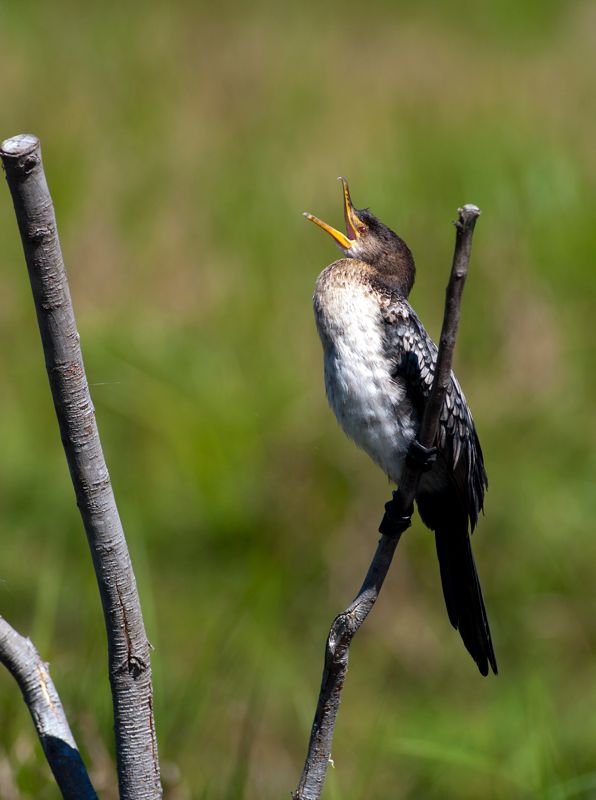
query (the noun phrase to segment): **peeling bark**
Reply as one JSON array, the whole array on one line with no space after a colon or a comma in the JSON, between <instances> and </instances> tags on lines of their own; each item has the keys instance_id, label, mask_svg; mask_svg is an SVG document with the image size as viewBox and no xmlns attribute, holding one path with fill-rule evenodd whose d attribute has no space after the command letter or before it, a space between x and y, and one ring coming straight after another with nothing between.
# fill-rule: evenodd
<instances>
[{"instance_id":1,"label":"peeling bark","mask_svg":"<svg viewBox=\"0 0 596 800\"><path fill-rule=\"evenodd\" d=\"M25 133L2 142L0 153L14 205L30 279L51 390L63 444L79 508L87 536L99 587L107 633L110 681L113 701L120 795L122 800L154 800L162 796L153 713L141 713L141 709L152 709L152 689L149 645L145 631L133 569L101 445L93 405L89 391L52 202L43 169L39 140Z\"/></svg>"}]
</instances>

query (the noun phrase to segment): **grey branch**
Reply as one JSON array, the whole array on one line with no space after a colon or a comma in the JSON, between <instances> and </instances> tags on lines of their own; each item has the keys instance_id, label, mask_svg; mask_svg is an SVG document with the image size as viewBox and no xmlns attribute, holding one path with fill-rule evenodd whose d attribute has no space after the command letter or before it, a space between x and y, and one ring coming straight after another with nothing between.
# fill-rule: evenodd
<instances>
[{"instance_id":1,"label":"grey branch","mask_svg":"<svg viewBox=\"0 0 596 800\"><path fill-rule=\"evenodd\" d=\"M408 524L395 526L395 520L407 520L413 514L413 505L421 473L421 466L413 460L407 460L398 489L388 507L380 527L383 533L361 588L353 601L333 622L326 643L322 682L305 763L297 789L292 796L294 800L318 800L321 795L331 754L332 740L343 687L347 673L349 650L352 639L374 606L390 566L402 533ZM460 209L456 229L456 240L452 268L447 288L444 316L432 388L425 410L418 435L418 442L427 449L434 444L444 397L449 382L459 320L462 293L468 269L473 232L480 211L475 205L466 205Z\"/></svg>"},{"instance_id":2,"label":"grey branch","mask_svg":"<svg viewBox=\"0 0 596 800\"><path fill-rule=\"evenodd\" d=\"M51 390L65 453L92 556L102 602L108 641L109 673L113 701L120 800L152 800L162 797L153 710L153 695L150 665L150 648L145 631L136 583L101 444L85 372L72 303L58 235L54 211L43 168L39 140L34 136L25 134L3 141L0 153L14 205L30 279Z\"/></svg>"},{"instance_id":3,"label":"grey branch","mask_svg":"<svg viewBox=\"0 0 596 800\"><path fill-rule=\"evenodd\" d=\"M65 800L96 800L97 796L92 785L67 721L60 699L49 673L48 665L43 662L32 642L15 631L4 618L0 617L0 660L17 681L29 710L47 760Z\"/></svg>"}]
</instances>

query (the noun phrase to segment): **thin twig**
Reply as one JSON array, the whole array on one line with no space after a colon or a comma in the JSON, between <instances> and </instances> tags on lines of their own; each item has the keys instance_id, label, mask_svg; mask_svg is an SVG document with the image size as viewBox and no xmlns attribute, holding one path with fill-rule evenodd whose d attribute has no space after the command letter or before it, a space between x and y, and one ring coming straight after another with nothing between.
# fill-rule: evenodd
<instances>
[{"instance_id":1,"label":"thin twig","mask_svg":"<svg viewBox=\"0 0 596 800\"><path fill-rule=\"evenodd\" d=\"M305 764L297 789L292 796L296 800L319 800L322 791L331 754L332 739L348 665L349 649L352 639L375 604L390 566L402 533L409 523L395 527L395 520L407 520L411 515L422 467L413 460L407 459L398 488L388 506L379 530L383 533L362 586L353 602L335 618L327 638L322 682ZM468 268L474 227L480 212L475 205L466 205L460 209L456 229L456 240L452 268L447 288L444 316L437 359L431 392L424 413L417 439L423 447L430 448L434 444L442 405L451 374L451 368L460 314L461 299Z\"/></svg>"},{"instance_id":2,"label":"thin twig","mask_svg":"<svg viewBox=\"0 0 596 800\"><path fill-rule=\"evenodd\" d=\"M135 579L98 432L93 404L90 396L56 224L54 211L43 168L39 140L34 136L25 134L3 141L0 153L14 204L32 289L48 375L62 440L79 508L87 535L102 601L108 642L109 672L113 701L118 774L121 800L154 800L162 796L154 721L149 645L145 631Z\"/></svg>"},{"instance_id":3,"label":"thin twig","mask_svg":"<svg viewBox=\"0 0 596 800\"><path fill-rule=\"evenodd\" d=\"M31 716L47 760L65 800L96 800L97 797L69 726L58 694L49 673L48 665L43 662L32 642L15 631L4 618L0 617L0 659L18 683Z\"/></svg>"}]
</instances>

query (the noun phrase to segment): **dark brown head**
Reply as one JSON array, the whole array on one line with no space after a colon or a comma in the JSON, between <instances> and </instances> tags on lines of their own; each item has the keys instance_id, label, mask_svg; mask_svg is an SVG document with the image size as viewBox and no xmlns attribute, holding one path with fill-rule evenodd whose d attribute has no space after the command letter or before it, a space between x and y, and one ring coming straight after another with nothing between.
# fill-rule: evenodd
<instances>
[{"instance_id":1,"label":"dark brown head","mask_svg":"<svg viewBox=\"0 0 596 800\"><path fill-rule=\"evenodd\" d=\"M372 266L383 281L389 284L407 297L414 283L415 275L415 264L409 248L402 239L373 215L368 209L356 210L351 201L348 184L344 178L340 178L343 188L346 235L330 226L311 214L305 212L306 217L331 235L346 257L360 260Z\"/></svg>"}]
</instances>

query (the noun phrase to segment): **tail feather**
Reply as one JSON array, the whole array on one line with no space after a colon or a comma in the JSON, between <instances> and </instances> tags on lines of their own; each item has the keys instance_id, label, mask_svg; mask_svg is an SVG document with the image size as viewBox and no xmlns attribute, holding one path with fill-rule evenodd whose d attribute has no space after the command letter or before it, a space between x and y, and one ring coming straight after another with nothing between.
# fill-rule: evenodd
<instances>
[{"instance_id":1,"label":"tail feather","mask_svg":"<svg viewBox=\"0 0 596 800\"><path fill-rule=\"evenodd\" d=\"M466 647L476 663L482 675L487 676L490 666L497 675L497 666L484 602L467 529L437 526L435 533L437 554L439 561L442 584L448 615L453 627L458 629Z\"/></svg>"}]
</instances>

